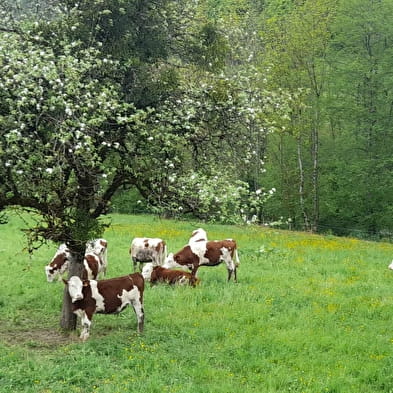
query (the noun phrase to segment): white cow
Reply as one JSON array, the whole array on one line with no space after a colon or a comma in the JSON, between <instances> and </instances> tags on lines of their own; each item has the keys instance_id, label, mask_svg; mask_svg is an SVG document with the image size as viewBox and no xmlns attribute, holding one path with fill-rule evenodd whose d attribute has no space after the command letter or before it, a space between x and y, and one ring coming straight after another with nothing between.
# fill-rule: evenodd
<instances>
[{"instance_id":1,"label":"white cow","mask_svg":"<svg viewBox=\"0 0 393 393\"><path fill-rule=\"evenodd\" d=\"M131 259L133 263L134 272L136 271L138 262L141 271L141 263L152 262L154 266L163 264L166 258L167 254L167 247L165 241L159 238L134 238L131 243L130 249L129 251Z\"/></svg>"}]
</instances>

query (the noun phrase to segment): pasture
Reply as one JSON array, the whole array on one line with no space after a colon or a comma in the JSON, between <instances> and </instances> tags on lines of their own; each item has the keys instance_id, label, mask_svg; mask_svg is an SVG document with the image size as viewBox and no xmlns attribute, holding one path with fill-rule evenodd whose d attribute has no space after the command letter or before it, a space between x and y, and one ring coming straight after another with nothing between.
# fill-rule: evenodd
<instances>
[{"instance_id":1,"label":"pasture","mask_svg":"<svg viewBox=\"0 0 393 393\"><path fill-rule=\"evenodd\" d=\"M121 393L125 392L236 393L281 393L285 392L324 393L393 393L393 271L386 269L393 257L393 245L326 236L321 236L255 227L228 226L163 220L149 216L112 215L112 224L104 236L108 241L108 278L132 272L128 251L132 237L138 236L161 237L167 242L169 252L178 250L187 243L191 231L201 226L206 229L210 240L232 237L237 240L240 260L238 284L226 282L227 273L224 264L217 267L200 267L198 274L202 283L197 287L145 286L145 332L141 335L136 334L136 319L130 307L118 315L95 315L90 338L85 344L79 341L78 332L68 335L59 329L59 320L64 287L61 282L47 283L43 268L55 253L56 245L45 245L31 257L23 249L26 244L20 229L24 224L19 217L12 216L9 224L0 226L0 392L49 393Z\"/></svg>"}]
</instances>

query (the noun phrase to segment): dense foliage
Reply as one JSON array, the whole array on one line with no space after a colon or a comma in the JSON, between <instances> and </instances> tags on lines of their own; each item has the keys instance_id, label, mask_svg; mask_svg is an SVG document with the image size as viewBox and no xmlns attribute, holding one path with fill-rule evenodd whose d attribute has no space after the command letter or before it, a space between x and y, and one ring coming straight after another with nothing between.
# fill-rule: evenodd
<instances>
[{"instance_id":1,"label":"dense foliage","mask_svg":"<svg viewBox=\"0 0 393 393\"><path fill-rule=\"evenodd\" d=\"M130 201L129 211L152 211L171 216L192 216L214 221L235 222L252 219L261 222L290 222L294 228L343 234L390 236L392 229L392 166L389 141L391 137L391 51L393 31L389 20L393 5L387 1L356 0L182 1L90 0L78 3L66 0L43 0L35 2L1 0L1 47L0 146L2 157L0 205L17 204L37 210L44 218L33 233L35 238L85 240L102 229L96 218L119 205L110 201Z\"/></svg>"}]
</instances>

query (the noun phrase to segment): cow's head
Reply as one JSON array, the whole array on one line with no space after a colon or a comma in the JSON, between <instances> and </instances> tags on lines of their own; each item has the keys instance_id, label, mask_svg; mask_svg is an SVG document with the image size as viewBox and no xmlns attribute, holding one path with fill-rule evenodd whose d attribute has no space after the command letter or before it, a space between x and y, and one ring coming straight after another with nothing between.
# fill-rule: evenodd
<instances>
[{"instance_id":1,"label":"cow's head","mask_svg":"<svg viewBox=\"0 0 393 393\"><path fill-rule=\"evenodd\" d=\"M82 294L83 287L88 285L88 281L82 281L79 277L75 276L73 276L68 280L63 280L63 281L66 285L68 289L69 294L73 303L74 303L79 300L83 300L83 292Z\"/></svg>"},{"instance_id":2,"label":"cow's head","mask_svg":"<svg viewBox=\"0 0 393 393\"><path fill-rule=\"evenodd\" d=\"M50 265L46 265L48 266L45 266L45 272L47 279L48 282L53 282L54 279L58 273L58 269L55 268Z\"/></svg>"},{"instance_id":3,"label":"cow's head","mask_svg":"<svg viewBox=\"0 0 393 393\"><path fill-rule=\"evenodd\" d=\"M104 239L98 239L91 241L86 244L86 253L93 253L97 255L98 256L102 256L105 252L107 248L107 241Z\"/></svg>"},{"instance_id":4,"label":"cow's head","mask_svg":"<svg viewBox=\"0 0 393 393\"><path fill-rule=\"evenodd\" d=\"M57 251L51 262L45 268L45 272L48 282L52 282L57 276L62 274L68 269L69 259L69 250L61 245Z\"/></svg>"}]
</instances>

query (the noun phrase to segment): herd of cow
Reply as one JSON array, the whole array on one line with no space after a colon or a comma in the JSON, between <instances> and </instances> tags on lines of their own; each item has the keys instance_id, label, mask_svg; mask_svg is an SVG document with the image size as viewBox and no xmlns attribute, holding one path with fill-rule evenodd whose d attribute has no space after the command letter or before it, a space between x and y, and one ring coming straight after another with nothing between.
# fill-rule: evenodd
<instances>
[{"instance_id":1,"label":"herd of cow","mask_svg":"<svg viewBox=\"0 0 393 393\"><path fill-rule=\"evenodd\" d=\"M236 241L232 239L228 239L220 241L208 241L206 232L201 228L193 231L187 245L176 253L167 254L166 242L158 238L133 238L129 252L133 265L134 273L120 277L102 280L97 280L100 273L105 276L107 268L107 251L108 245L105 239L97 239L87 243L83 264L83 269L81 277L73 276L67 280L63 279L71 299L74 313L80 317L82 329L80 337L84 342L89 336L92 318L95 313L111 314L120 312L128 305L133 306L138 322L138 331L143 332L144 320L143 298L145 281L150 281L151 285L161 282L171 284L189 284L194 286L200 281L197 277L197 271L200 266L215 266L225 262L228 273L228 282L233 275L235 283L237 279L236 270L239 264ZM61 244L51 262L45 268L48 283L52 282L56 277L60 277L68 271L71 258L71 254L66 244ZM191 272L173 269L177 267L189 269ZM137 272L138 262L141 273Z\"/></svg>"}]
</instances>

